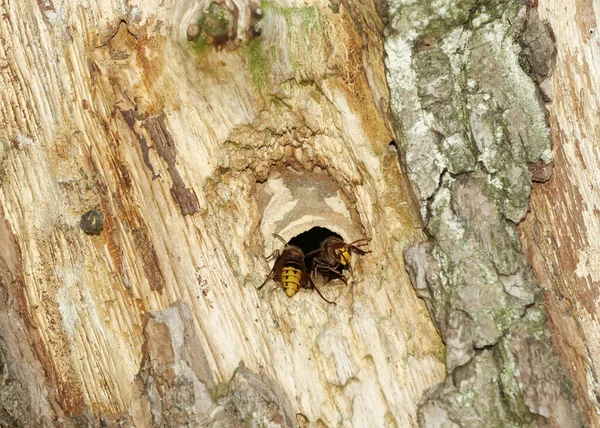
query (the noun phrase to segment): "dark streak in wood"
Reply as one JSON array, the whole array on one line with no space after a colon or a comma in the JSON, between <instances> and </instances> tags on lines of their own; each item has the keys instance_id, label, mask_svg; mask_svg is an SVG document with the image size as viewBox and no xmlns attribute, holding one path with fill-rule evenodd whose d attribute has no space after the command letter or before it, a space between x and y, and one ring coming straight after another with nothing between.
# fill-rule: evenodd
<instances>
[{"instance_id":1,"label":"dark streak in wood","mask_svg":"<svg viewBox=\"0 0 600 428\"><path fill-rule=\"evenodd\" d=\"M145 275L151 289L159 292L163 290L165 281L161 271L158 257L149 234L147 226L133 198L133 191L131 175L126 165L114 158L115 166L114 170L117 171L120 183L115 191L113 195L115 201L122 215L125 224L130 227L134 242L140 256Z\"/></svg>"},{"instance_id":2,"label":"dark streak in wood","mask_svg":"<svg viewBox=\"0 0 600 428\"><path fill-rule=\"evenodd\" d=\"M159 176L155 172L149 158L149 148L146 140L144 136L138 133L135 128L136 119L135 116L135 112L132 110L121 110L121 113L128 126L132 132L135 136L139 144L141 149L144 162L151 172L153 180Z\"/></svg>"},{"instance_id":3,"label":"dark streak in wood","mask_svg":"<svg viewBox=\"0 0 600 428\"><path fill-rule=\"evenodd\" d=\"M98 180L97 185L98 189L102 195L102 205L105 209L105 218L110 226L107 231L107 242L112 256L125 288L131 288L129 275L125 271L125 264L120 255L121 251L122 233L111 218L118 218L120 223L131 233L136 248L141 258L143 271L151 290L162 292L165 284L165 280L160 268L158 256L154 247L145 221L134 196L134 184L132 176L126 164L121 161L111 150L110 163L116 182L114 188L108 186L104 180ZM147 165L152 168L147 157L148 148L145 138L136 131L134 126L136 121L134 112L130 110L126 111L121 110L123 117L142 148L146 146L146 155ZM110 197L116 206L116 212L112 213L108 210ZM90 167L96 174L100 171L90 158ZM139 140L143 138L144 146Z\"/></svg>"},{"instance_id":4,"label":"dark streak in wood","mask_svg":"<svg viewBox=\"0 0 600 428\"><path fill-rule=\"evenodd\" d=\"M149 282L150 288L155 291L162 291L164 287L164 278L160 269L159 260L155 249L148 235L147 230L145 226L133 229L132 232L136 246L140 250L140 254L146 277Z\"/></svg>"},{"instance_id":5,"label":"dark streak in wood","mask_svg":"<svg viewBox=\"0 0 600 428\"><path fill-rule=\"evenodd\" d=\"M149 131L154 147L159 155L168 164L168 171L174 184L170 190L172 196L178 205L183 215L191 215L199 211L199 207L198 200L194 192L186 187L180 174L176 167L177 153L175 143L172 136L169 131L165 122L165 116L163 112L160 116L150 118L144 121L144 125Z\"/></svg>"}]
</instances>

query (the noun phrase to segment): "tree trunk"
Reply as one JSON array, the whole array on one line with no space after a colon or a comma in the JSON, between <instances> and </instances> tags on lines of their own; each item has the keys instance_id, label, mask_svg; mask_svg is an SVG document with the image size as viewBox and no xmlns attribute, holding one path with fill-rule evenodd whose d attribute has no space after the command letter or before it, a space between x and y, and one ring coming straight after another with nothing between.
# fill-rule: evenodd
<instances>
[{"instance_id":1,"label":"tree trunk","mask_svg":"<svg viewBox=\"0 0 600 428\"><path fill-rule=\"evenodd\" d=\"M263 375L279 384L296 420L328 425L415 425L417 405L424 390L444 379L443 346L425 307L412 290L402 262L402 248L422 238L418 217L394 149L380 33L383 25L372 3L285 5L238 2L212 8L196 2L23 2L2 4L2 191L2 283L5 291L3 335L16 335L14 348L6 339L7 377L19 382L23 390L13 392L29 409L6 409L5 420L35 427L76 414L113 420L129 414L132 425L177 425L186 419L208 424L215 409L235 393L217 399L216 384L229 380L242 361L249 372ZM354 259L349 283L316 284L334 307L307 288L290 299L274 281L257 291L271 269L264 257L280 246L273 232L287 240L315 226L327 228L349 241L371 236L370 253ZM190 42L187 28L200 18L226 21L224 36L212 27ZM104 228L97 236L93 226L81 216L92 208L103 213ZM265 420L290 420L283 404ZM34 361L39 373L23 375Z\"/></svg>"},{"instance_id":2,"label":"tree trunk","mask_svg":"<svg viewBox=\"0 0 600 428\"><path fill-rule=\"evenodd\" d=\"M516 1L500 0L485 5L469 0L451 2L448 14L421 3L338 1L272 2L232 1L1 1L0 129L0 354L1 358L0 425L239 426L417 426L497 424L574 426L581 421L565 376L551 350L538 287L523 256L515 226L527 213L531 179L546 180L552 158L543 108L536 97L544 91L550 70L530 69L535 85L519 66L519 54L549 36L533 10ZM348 242L370 237L367 255L354 251L343 281L314 277L319 293L308 285L290 298L276 281L265 281L274 263L266 257L284 246L273 234L307 248L333 233ZM575 321L556 300L545 300L554 331L561 332L577 321L590 327L576 345L577 367L569 367L570 347L563 356L590 424L597 422L589 395L594 385L581 374L592 365L593 326L594 309ZM527 249L540 248L536 257L550 257L527 224L564 225L540 210L539 220L528 220L521 229ZM555 109L552 125L566 123L573 113L563 106ZM578 46L566 44L559 49L559 71L569 69L563 53ZM505 132L501 142L486 140L488 128ZM530 62L550 60L552 52L525 55ZM487 61L512 73L497 75ZM554 75L555 99L560 86L558 70ZM533 210L542 203L544 196L534 195ZM570 272L565 267L560 275L566 285ZM487 110L493 102L499 117Z\"/></svg>"}]
</instances>

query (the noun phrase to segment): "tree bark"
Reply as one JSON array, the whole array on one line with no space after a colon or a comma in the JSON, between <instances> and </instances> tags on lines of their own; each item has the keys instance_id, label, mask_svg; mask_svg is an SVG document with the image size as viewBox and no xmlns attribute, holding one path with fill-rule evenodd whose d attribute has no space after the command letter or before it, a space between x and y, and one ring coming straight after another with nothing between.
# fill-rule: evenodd
<instances>
[{"instance_id":1,"label":"tree bark","mask_svg":"<svg viewBox=\"0 0 600 428\"><path fill-rule=\"evenodd\" d=\"M427 240L405 250L405 260L417 292L425 301L446 345L446 366L448 375L442 384L426 393L418 411L419 423L423 427L458 426L580 426L583 422L570 383L552 350L539 286L524 256L516 227L527 216L532 181L546 181L552 169L551 141L544 103L550 102L548 82L555 60L554 37L548 25L541 21L535 4L509 1L458 1L441 3L389 1L390 21L386 42L387 64L393 116L402 136L401 150L411 184L420 202Z\"/></svg>"}]
</instances>

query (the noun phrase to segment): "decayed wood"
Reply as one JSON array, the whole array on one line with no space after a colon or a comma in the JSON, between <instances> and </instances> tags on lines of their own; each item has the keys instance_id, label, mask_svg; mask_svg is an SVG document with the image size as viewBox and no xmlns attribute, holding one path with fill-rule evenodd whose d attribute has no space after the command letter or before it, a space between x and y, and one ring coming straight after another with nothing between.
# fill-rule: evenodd
<instances>
[{"instance_id":1,"label":"decayed wood","mask_svg":"<svg viewBox=\"0 0 600 428\"><path fill-rule=\"evenodd\" d=\"M265 4L259 39L250 28L256 4L236 2L238 39L217 48L193 46L187 39L187 28L207 6L207 2L157 1L42 2L2 0L0 24L0 144L0 205L4 236L14 236L6 280L21 292L19 316L12 314L15 328L28 328L27 339L43 369L48 392L57 389L55 410L36 411L39 420L79 413L87 409L113 416L129 412L135 375L141 370L144 314L182 302L190 308L199 341L216 382L229 379L241 360L253 372L263 372L280 385L295 411L311 423L414 426L416 408L424 390L444 378L443 348L424 306L414 294L402 263L402 248L422 238L406 182L389 142L394 139L388 116L389 96L385 82L381 36L382 26L373 4L353 1L332 6L326 1ZM372 237L371 252L355 264L355 280L347 287L332 285L323 290L339 305L326 305L315 292L303 291L290 300L275 283L256 292L270 268L262 256L273 231L262 231L256 184L287 168L325 173L338 186L356 234ZM105 228L100 236L88 236L79 227L80 215L95 206L104 213Z\"/></svg>"},{"instance_id":2,"label":"decayed wood","mask_svg":"<svg viewBox=\"0 0 600 428\"><path fill-rule=\"evenodd\" d=\"M600 46L598 32L600 9L596 1L584 0L568 2L548 0L539 0L540 17L549 21L557 39L557 64L551 80L552 102L549 106L554 148L554 173L548 182L534 187L531 200L531 213L520 227L523 242L536 273L547 290L545 304L551 323L555 347L561 356L564 366L570 370L581 406L591 426L600 426L600 326L599 322L600 304L600 246L600 219L598 215L600 204L598 189L600 160L597 144L600 137L600 102L597 95L600 90Z\"/></svg>"}]
</instances>

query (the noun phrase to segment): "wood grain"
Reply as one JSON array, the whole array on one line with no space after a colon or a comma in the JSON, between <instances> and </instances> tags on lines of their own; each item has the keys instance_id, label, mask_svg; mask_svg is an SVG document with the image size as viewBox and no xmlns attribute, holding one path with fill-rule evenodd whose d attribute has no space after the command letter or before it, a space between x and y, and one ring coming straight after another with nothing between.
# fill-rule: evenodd
<instances>
[{"instance_id":1,"label":"wood grain","mask_svg":"<svg viewBox=\"0 0 600 428\"><path fill-rule=\"evenodd\" d=\"M147 311L159 311L179 300L191 308L197 335L216 381L229 379L241 360L252 372L263 372L280 384L296 411L315 424L359 426L393 424L415 426L417 405L424 391L444 377L443 346L422 302L416 297L403 266L402 248L423 238L408 187L390 143L394 138L388 115L389 97L385 81L381 36L383 26L372 3L343 2L336 13L323 1L271 5L264 13L261 40L242 39L224 47L194 50L186 38L187 25L195 20L205 3L173 1L10 1L0 0L0 204L2 219L16 238L15 282L23 292L23 322L32 325L30 340L38 344L48 385L58 385L58 401L65 415L85 411L125 414L131 402L134 377L141 367L142 322ZM353 233L373 237L370 254L355 263L355 277L349 286L331 285L323 290L339 304L334 307L323 303L315 292L303 291L290 300L273 282L259 293L256 289L270 270L262 255L269 237L262 233L256 185L284 168L325 172L338 187L358 228ZM105 215L105 229L99 237L86 236L78 227L81 214L97 206ZM249 2L237 1L240 35L249 24Z\"/></svg>"}]
</instances>

